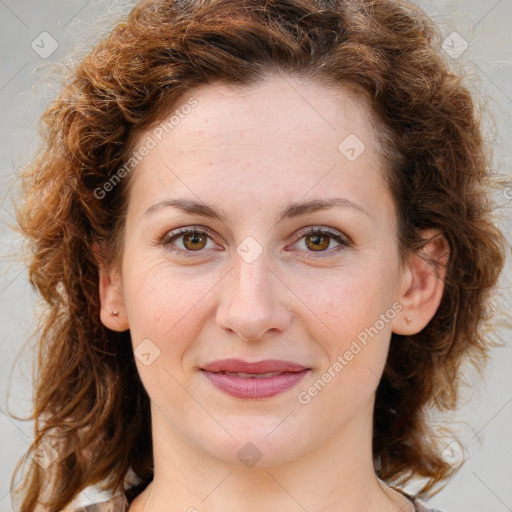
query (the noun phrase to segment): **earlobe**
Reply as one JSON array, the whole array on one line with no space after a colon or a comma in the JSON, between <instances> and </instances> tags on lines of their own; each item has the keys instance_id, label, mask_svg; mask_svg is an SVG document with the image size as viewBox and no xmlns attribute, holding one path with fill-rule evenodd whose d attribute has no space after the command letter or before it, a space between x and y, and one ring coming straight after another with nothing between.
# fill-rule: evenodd
<instances>
[{"instance_id":1,"label":"earlobe","mask_svg":"<svg viewBox=\"0 0 512 512\"><path fill-rule=\"evenodd\" d=\"M126 314L122 289L122 282L120 274L118 270L103 263L99 262L98 265L100 305L101 303L100 317L103 325L112 330L120 332L126 331L129 327L128 320ZM97 246L94 251L97 255Z\"/></svg>"},{"instance_id":2,"label":"earlobe","mask_svg":"<svg viewBox=\"0 0 512 512\"><path fill-rule=\"evenodd\" d=\"M403 278L403 285L398 299L402 306L401 314L395 317L392 323L392 329L395 334L410 335L420 332L434 316L441 302L444 290L444 281L449 255L449 248L446 239L439 231L431 230L425 230L421 235L427 242L419 253L411 255L404 271Z\"/></svg>"}]
</instances>

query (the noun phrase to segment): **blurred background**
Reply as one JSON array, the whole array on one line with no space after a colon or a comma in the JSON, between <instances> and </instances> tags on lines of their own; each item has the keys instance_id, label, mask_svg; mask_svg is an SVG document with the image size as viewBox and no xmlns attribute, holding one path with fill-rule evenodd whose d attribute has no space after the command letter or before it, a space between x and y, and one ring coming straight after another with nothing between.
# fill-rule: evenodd
<instances>
[{"instance_id":1,"label":"blurred background","mask_svg":"<svg viewBox=\"0 0 512 512\"><path fill-rule=\"evenodd\" d=\"M133 2L96 0L0 0L0 269L0 512L11 512L10 481L15 464L28 447L33 435L31 422L14 420L7 411L22 417L30 413L32 392L31 375L34 353L27 349L20 353L35 326L37 298L28 284L27 273L19 259L20 241L18 235L8 227L14 223L13 206L17 199L15 182L18 171L30 158L38 144L37 124L40 114L59 89L58 63L62 66L70 65L105 35L120 17L126 15L133 6ZM456 467L465 460L460 470L442 491L427 503L448 512L512 512L512 331L500 317L496 324L505 344L493 350L484 381L468 373L468 381L474 384L464 395L462 407L455 413L436 418L456 429L457 439L448 438L442 455ZM470 83L491 113L492 118L486 118L486 126L495 146L494 163L495 170L512 177L512 39L511 34L512 0L415 1L434 19L443 33L443 48L454 67L462 69L471 76ZM512 312L512 269L510 259L501 283L502 292L496 302L496 308L503 314ZM512 242L512 190L495 197L501 213L500 223ZM87 503L102 495L95 489L84 490L83 502Z\"/></svg>"}]
</instances>

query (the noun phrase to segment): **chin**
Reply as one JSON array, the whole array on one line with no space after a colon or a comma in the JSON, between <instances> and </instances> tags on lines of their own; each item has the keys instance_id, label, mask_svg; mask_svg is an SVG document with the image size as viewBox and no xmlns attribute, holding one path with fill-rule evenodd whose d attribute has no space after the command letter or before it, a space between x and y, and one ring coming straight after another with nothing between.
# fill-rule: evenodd
<instances>
[{"instance_id":1,"label":"chin","mask_svg":"<svg viewBox=\"0 0 512 512\"><path fill-rule=\"evenodd\" d=\"M305 429L299 429L297 425L293 426L282 422L283 418L247 416L243 418L239 417L231 421L223 420L222 425L228 430L232 437L227 434L223 429L214 436L200 435L200 441L197 446L219 461L225 464L249 468L256 467L261 469L275 467L291 462L302 454L308 448L302 445L306 440L303 433Z\"/></svg>"}]
</instances>

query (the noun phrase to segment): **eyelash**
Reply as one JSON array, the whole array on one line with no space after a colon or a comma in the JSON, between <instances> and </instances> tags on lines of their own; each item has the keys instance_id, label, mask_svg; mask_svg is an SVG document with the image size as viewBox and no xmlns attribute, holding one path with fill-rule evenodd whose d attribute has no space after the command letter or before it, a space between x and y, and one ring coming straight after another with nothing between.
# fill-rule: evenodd
<instances>
[{"instance_id":1,"label":"eyelash","mask_svg":"<svg viewBox=\"0 0 512 512\"><path fill-rule=\"evenodd\" d=\"M193 251L171 248L173 242L182 236L188 234L194 234L205 235L213 239L211 232L205 228L190 227L188 228L181 228L175 231L167 233L159 243L173 252L180 252L186 257L195 257L195 253L203 252L203 250ZM347 237L342 235L338 232L327 228L319 228L315 227L299 233L294 243L295 244L305 237L317 235L327 236L339 243L338 249L342 250L347 247L352 247L352 243ZM331 256L335 252L339 252L339 250L329 250L319 251L315 254L314 250L306 257L317 258L327 257L325 255Z\"/></svg>"}]
</instances>

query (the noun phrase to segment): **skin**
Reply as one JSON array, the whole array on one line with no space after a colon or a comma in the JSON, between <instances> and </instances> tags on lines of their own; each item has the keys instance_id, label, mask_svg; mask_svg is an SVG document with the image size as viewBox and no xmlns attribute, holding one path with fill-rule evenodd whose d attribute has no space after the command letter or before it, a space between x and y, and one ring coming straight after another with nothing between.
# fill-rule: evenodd
<instances>
[{"instance_id":1,"label":"skin","mask_svg":"<svg viewBox=\"0 0 512 512\"><path fill-rule=\"evenodd\" d=\"M399 260L395 206L384 177L385 169L376 138L377 129L365 101L344 90L288 76L272 76L251 88L231 89L224 85L206 85L189 92L199 103L137 165L130 194L125 229L125 241L120 267L100 266L100 290L103 324L116 331L130 330L134 351L144 339L158 356L147 366L136 358L139 375L150 398L155 471L153 483L131 503L130 512L220 511L412 512L412 503L377 479L374 470L371 445L375 392L385 364L391 333L412 334L421 330L434 315L442 296L443 282L421 258L412 254L403 262ZM272 398L250 400L231 397L215 388L198 369L201 365L227 356L247 360L280 359L296 362L311 369L297 386ZM401 308L368 343L307 405L298 402L298 394L313 385L351 345L358 335L396 304ZM279 213L293 202L341 197L359 206L341 205L277 221ZM152 206L176 197L207 203L223 214L223 220L183 212L173 206ZM366 149L352 162L337 147L350 134L356 134ZM236 250L249 235L264 251L249 263ZM254 467L246 467L236 453L250 441L262 455ZM208 237L191 240L184 235L171 241L165 235L183 227L207 228ZM303 236L308 227L328 228L351 240L348 247L329 237ZM442 238L427 245L425 252L441 261L447 246ZM139 136L135 150L153 133L152 128Z\"/></svg>"}]
</instances>

